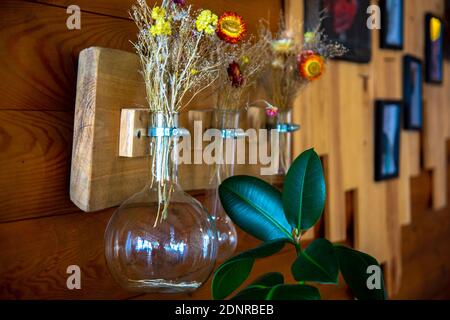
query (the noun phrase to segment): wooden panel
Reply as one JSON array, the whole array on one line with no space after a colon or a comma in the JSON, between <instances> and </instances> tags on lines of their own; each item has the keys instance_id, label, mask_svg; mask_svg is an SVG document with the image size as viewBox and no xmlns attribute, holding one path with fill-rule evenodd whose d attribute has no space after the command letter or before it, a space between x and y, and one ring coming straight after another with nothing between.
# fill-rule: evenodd
<instances>
[{"instance_id":1,"label":"wooden panel","mask_svg":"<svg viewBox=\"0 0 450 320\"><path fill-rule=\"evenodd\" d=\"M74 141L72 157L71 183L70 190L71 200L80 208L85 211L96 211L119 204L134 193L138 192L144 185L147 178L146 170L147 160L139 158L126 159L119 157L119 141L120 113L122 108L134 106L145 106L145 89L138 73L128 71L139 69L139 61L136 55L111 49L93 48L85 49L80 55L75 116Z\"/></svg>"},{"instance_id":2,"label":"wooden panel","mask_svg":"<svg viewBox=\"0 0 450 320\"><path fill-rule=\"evenodd\" d=\"M326 236L335 241L345 240L346 230L344 203L343 199L346 191L355 191L354 238L355 247L372 254L385 263L390 291L396 291L400 284L401 268L401 225L411 223L410 178L420 173L420 146L421 138L420 133L403 131L401 135L401 163L400 176L396 180L378 183L374 183L374 143L373 132L374 120L373 109L375 99L402 99L402 87L403 83L402 64L403 54L408 53L423 58L424 47L424 15L427 10L438 14L443 12L442 1L405 1L406 42L404 51L383 50L379 49L379 32L374 30L372 40L372 60L369 64L361 65L344 62L330 62L327 67L327 74L318 82L311 85L296 102L294 110L294 121L302 124L302 130L295 135L294 153L298 154L306 148L313 147L335 167L330 170L327 185L329 192L329 216L325 220ZM446 116L444 91L449 88L446 82L443 86L427 86L425 93L424 159L426 168L433 171L433 207L437 210L446 206L446 164L443 153L447 131L447 123L450 118ZM297 22L303 19L303 2L291 0L286 2L288 25L295 30L299 30L300 26Z\"/></svg>"},{"instance_id":3,"label":"wooden panel","mask_svg":"<svg viewBox=\"0 0 450 320\"><path fill-rule=\"evenodd\" d=\"M76 71L78 52L87 46L98 45L132 51L128 41L136 32L133 23L126 19L117 19L107 15L126 16L121 6L129 6L129 0L86 1L44 0L62 7L14 1L0 1L2 16L0 23L0 59L9 62L0 68L2 101L0 107L0 178L1 222L23 219L27 220L0 224L0 298L134 298L135 294L124 292L114 284L106 269L103 254L103 232L112 210L90 215L82 214L68 200L68 183ZM373 138L370 134L373 123L373 101L375 97L395 96L398 92L397 70L392 80L386 73L391 63L376 60L370 65L359 65L343 62L330 62L326 76L308 89L296 104L294 119L304 127L296 135L294 147L296 154L313 145L326 160L328 196L324 226L326 235L333 240L345 240L346 224L344 195L348 190L353 193L355 247L376 255L379 260L386 262L389 289L397 287L400 269L404 279L397 298L447 298L450 291L449 206L439 211L428 210L431 204L437 209L448 202L448 160L443 147L450 134L450 64L446 62L444 86L427 86L425 93L425 134L402 132L402 174L399 180L386 183L367 185L373 178ZM442 12L442 1L407 0L405 4L406 40L404 52L423 58L424 11ZM275 257L257 263L255 276L275 267L288 273L292 255L285 251ZM68 31L65 26L67 16L64 6L75 3L82 4L82 31ZM67 265L79 263L83 271L82 291L68 291L65 286ZM252 0L236 2L251 15L265 15L265 6L274 5L276 1L266 0L255 6ZM344 288L326 287L324 298L348 298ZM255 246L256 241L239 232L239 250ZM180 295L175 298L210 298L208 285L190 296ZM286 4L302 19L302 1L292 0ZM220 10L230 6L221 0L208 3ZM399 235L404 258L399 269ZM69 112L31 112L27 110L61 110ZM408 192L407 173L414 178ZM427 172L421 172L420 151ZM404 199L411 192L410 210ZM138 298L163 298L172 296L138 296ZM299 25L294 16L288 16L292 25ZM411 223L399 232L399 223ZM39 219L28 219L47 215L60 215ZM382 70L374 70L374 63L378 63ZM364 77L368 77L365 91ZM4 111L12 108L21 111Z\"/></svg>"},{"instance_id":4,"label":"wooden panel","mask_svg":"<svg viewBox=\"0 0 450 320\"><path fill-rule=\"evenodd\" d=\"M1 205L0 216L0 222L41 216L76 212L80 211L70 202L68 194L72 128L73 115L69 113L55 112L24 112L0 111L0 201Z\"/></svg>"},{"instance_id":5,"label":"wooden panel","mask_svg":"<svg viewBox=\"0 0 450 320\"><path fill-rule=\"evenodd\" d=\"M0 250L2 257L0 264L0 299L116 299L128 298L151 299L210 299L210 281L199 290L189 295L139 295L121 290L111 278L104 259L103 232L113 210L108 210L93 214L74 214L0 224ZM449 240L450 230L449 209L433 212L428 209L431 186L431 180L428 174L424 173L412 181L413 224L403 228L402 242L404 266L403 270L405 279L398 295L390 295L395 299L414 299L435 298L438 293L449 292L450 286L450 259ZM285 273L287 281L293 281L290 277L290 267L294 252L287 246L281 253L271 258L261 260L256 263L250 280L268 271L279 271ZM82 290L67 290L66 285L66 267L73 264L79 265L82 272ZM340 286L320 286L323 299L350 299L349 293L341 279ZM238 230L239 242L237 252L257 246L258 241Z\"/></svg>"},{"instance_id":6,"label":"wooden panel","mask_svg":"<svg viewBox=\"0 0 450 320\"><path fill-rule=\"evenodd\" d=\"M195 9L209 9L219 15L226 11L232 11L237 12L243 16L249 27L249 33L255 33L260 19L264 19L270 22L276 27L278 20L279 13L281 9L282 0L259 0L256 6L254 0L216 0L212 1L204 0L189 0L188 3L192 4ZM99 13L118 17L129 18L129 11L132 5L136 3L136 0L48 0L34 0L34 2L50 4L67 8L70 5L78 5L82 11ZM157 1L147 0L146 2L150 4Z\"/></svg>"},{"instance_id":7,"label":"wooden panel","mask_svg":"<svg viewBox=\"0 0 450 320\"><path fill-rule=\"evenodd\" d=\"M71 184L71 200L83 211L92 212L118 205L133 194L141 190L148 180L147 157L129 158L120 157L119 151L121 111L125 108L135 107L140 108L146 105L145 92L145 87L140 75L137 71L139 67L139 60L136 54L107 48L92 47L82 51L80 55L75 116L74 141L72 157ZM211 167L202 161L200 164L180 164L179 169L180 183L184 190L203 190L210 184L210 173ZM235 174L260 175L261 164L253 165L235 165ZM180 126L186 128L192 127L190 116L195 110L184 110L180 115ZM262 178L275 183L279 177L263 176ZM191 148L194 144L195 132L191 131ZM245 143L247 156L249 151L247 138ZM241 120L242 127L245 131L246 125ZM200 104L196 104L194 108L200 108ZM246 118L244 113L242 120Z\"/></svg>"},{"instance_id":8,"label":"wooden panel","mask_svg":"<svg viewBox=\"0 0 450 320\"><path fill-rule=\"evenodd\" d=\"M147 137L148 132L147 131L150 114L149 109L122 109L121 114L119 140L119 156L124 157L143 157L149 155L149 147L150 141Z\"/></svg>"},{"instance_id":9,"label":"wooden panel","mask_svg":"<svg viewBox=\"0 0 450 320\"><path fill-rule=\"evenodd\" d=\"M345 202L343 188L343 182L341 157L336 157L335 154L340 152L341 134L336 132L343 126L340 121L331 121L331 119L339 119L338 111L339 107L334 103L340 98L339 89L334 84L338 82L339 72L338 63L330 63L327 72L320 82L314 83L304 92L294 105L293 121L301 125L302 129L294 134L294 158L306 149L314 147L319 154L327 156L328 169L327 174L327 210L324 223L325 234L331 241L344 241L346 232L345 215ZM301 18L304 10L302 1L286 1L286 12L288 27L297 32L302 32L302 25L298 22ZM314 232L310 231L306 237L311 238ZM325 91L331 94L321 94Z\"/></svg>"},{"instance_id":10,"label":"wooden panel","mask_svg":"<svg viewBox=\"0 0 450 320\"><path fill-rule=\"evenodd\" d=\"M365 226L375 219L379 222L377 229L386 230L383 233L384 237L377 240L385 243L378 247L382 247L385 264L385 276L389 292L397 292L401 282L402 263L401 256L401 224L407 224L410 220L410 196L409 192L410 184L408 141L409 136L401 131L400 140L400 170L398 179L380 183L375 188L382 193L377 196L379 200L378 204L373 203L376 207L379 218L374 217L365 221ZM373 83L373 98L378 99L401 100L403 94L402 90L403 74L403 51L382 50L378 48L380 32L373 32L373 52L372 73L374 74ZM365 183L374 184L373 179L373 165L370 171L372 175L367 176ZM372 112L371 123L369 128L374 128L375 119ZM365 207L365 211L374 210L374 207ZM364 134L373 135L374 129ZM376 144L371 144L370 148L374 150ZM389 84L383 86L379 83L384 83ZM372 241L373 237L366 240ZM371 107L374 108L374 101Z\"/></svg>"},{"instance_id":11,"label":"wooden panel","mask_svg":"<svg viewBox=\"0 0 450 320\"><path fill-rule=\"evenodd\" d=\"M448 208L438 211L433 211L429 208L432 185L431 175L427 174L422 174L416 178L412 179L411 197L412 209L412 222L411 226L403 228L402 242L403 260L403 280L399 293L395 298L404 299L422 299L427 296L430 299L449 299L450 287L450 242L448 238L450 233L450 209ZM447 154L450 161L450 141L447 145ZM448 160L447 164L448 172L450 172L450 163ZM446 178L450 184L450 173ZM449 191L447 199L450 199L450 193Z\"/></svg>"},{"instance_id":12,"label":"wooden panel","mask_svg":"<svg viewBox=\"0 0 450 320\"><path fill-rule=\"evenodd\" d=\"M66 26L66 20L68 16L65 9L19 1L0 1L2 16L0 23L0 60L5 62L0 70L0 77L2 81L0 85L0 109L55 110L63 110L70 111L74 110L76 74L78 54L83 48L95 45L132 51L130 40L135 39L136 29L133 22L122 19L116 19L87 13L83 13L81 30L68 30Z\"/></svg>"},{"instance_id":13,"label":"wooden panel","mask_svg":"<svg viewBox=\"0 0 450 320\"><path fill-rule=\"evenodd\" d=\"M435 172L433 179L435 187L433 190L433 208L438 209L445 207L446 203L445 191L447 187L445 180L445 172L446 168L443 160L442 147L445 143L446 135L445 131L450 121L450 116L446 107L446 101L450 99L444 95L450 91L450 81L447 71L443 86L436 86L425 84L424 95L424 125L423 148L424 167ZM433 12L439 15L443 14L443 1L415 1L405 1L405 21L406 25L405 44L405 51L418 57L424 60L424 38L425 12ZM420 163L417 153L420 147L420 139L417 134L409 139L410 155L410 170L411 176L415 176L419 173ZM448 61L445 65L445 70L448 70L449 66ZM417 35L418 28L420 28L420 36Z\"/></svg>"},{"instance_id":14,"label":"wooden panel","mask_svg":"<svg viewBox=\"0 0 450 320\"><path fill-rule=\"evenodd\" d=\"M0 266L0 299L7 299L103 299L121 299L133 297L137 294L121 290L112 278L107 268L104 253L103 237L105 229L113 210L107 210L94 214L88 214L80 213L4 224L0 224L0 251L2 255ZM66 270L69 265L79 265L82 272L81 280L82 290L68 290L66 286L67 275ZM287 274L295 251L286 248L277 257L280 266ZM239 231L239 239L238 252L257 246L259 242L255 239ZM209 283L188 297L192 298L210 298ZM187 298L187 295L160 295L152 298ZM260 274L269 268L270 259L263 266L258 268Z\"/></svg>"},{"instance_id":15,"label":"wooden panel","mask_svg":"<svg viewBox=\"0 0 450 320\"><path fill-rule=\"evenodd\" d=\"M443 117L446 113L444 108L446 105L444 101L445 97L444 85L439 85L425 84L424 97L425 102L424 109L424 126L423 155L425 168L433 171L433 200L432 204L434 209L443 209L447 204L446 193L447 183L445 178L446 176L445 153L443 147L447 138L446 134L447 122L450 122L450 118ZM431 12L442 17L444 10L444 1L419 1L422 12ZM447 76L445 83L448 90L450 82ZM425 26L424 21L420 26Z\"/></svg>"},{"instance_id":16,"label":"wooden panel","mask_svg":"<svg viewBox=\"0 0 450 320\"><path fill-rule=\"evenodd\" d=\"M134 295L120 289L115 283L106 269L103 247L103 231L110 216L110 211L98 215L74 214L35 220L28 220L14 223L0 224L0 244L2 255L2 261L0 265L0 293L3 299L16 299L95 298L126 298ZM66 270L69 265L79 265L82 272L82 290L68 290L66 286L67 275Z\"/></svg>"}]
</instances>

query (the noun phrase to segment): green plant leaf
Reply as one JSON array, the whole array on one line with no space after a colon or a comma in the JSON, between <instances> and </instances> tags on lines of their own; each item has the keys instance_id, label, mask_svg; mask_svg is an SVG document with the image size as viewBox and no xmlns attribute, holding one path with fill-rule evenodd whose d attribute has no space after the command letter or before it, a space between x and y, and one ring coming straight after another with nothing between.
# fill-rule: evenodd
<instances>
[{"instance_id":1,"label":"green plant leaf","mask_svg":"<svg viewBox=\"0 0 450 320\"><path fill-rule=\"evenodd\" d=\"M284 283L284 278L282 274L277 272L271 272L261 276L255 280L247 287L235 295L231 300L264 300L269 292L273 286Z\"/></svg>"},{"instance_id":2,"label":"green plant leaf","mask_svg":"<svg viewBox=\"0 0 450 320\"><path fill-rule=\"evenodd\" d=\"M217 269L214 275L212 282L212 291L213 299L218 300L224 299L243 283L248 277L252 269L255 259L248 257L249 258L234 259L224 263Z\"/></svg>"},{"instance_id":3,"label":"green plant leaf","mask_svg":"<svg viewBox=\"0 0 450 320\"><path fill-rule=\"evenodd\" d=\"M344 246L338 245L334 246L339 263L341 272L353 295L360 300L383 300L387 299L387 296L384 285L384 280L381 272L381 289L375 289L371 290L368 288L367 281L371 275L367 273L367 268L370 266L379 266L377 260L371 256Z\"/></svg>"},{"instance_id":4,"label":"green plant leaf","mask_svg":"<svg viewBox=\"0 0 450 320\"><path fill-rule=\"evenodd\" d=\"M337 258L332 243L325 239L318 239L313 242L303 251L299 255L291 267L292 273L296 281L307 281L325 284L338 284L338 277L339 267Z\"/></svg>"},{"instance_id":5,"label":"green plant leaf","mask_svg":"<svg viewBox=\"0 0 450 320\"><path fill-rule=\"evenodd\" d=\"M323 211L325 203L326 191L324 176L320 159L313 149L304 152L295 160L286 174L282 196L283 207L288 221L292 227L302 231L311 228L319 219Z\"/></svg>"},{"instance_id":6,"label":"green plant leaf","mask_svg":"<svg viewBox=\"0 0 450 320\"><path fill-rule=\"evenodd\" d=\"M212 282L212 293L213 299L224 299L240 286L248 277L251 271L255 259L264 258L272 255L280 251L284 246L286 242L285 238L280 240L275 240L264 243L253 249L240 254L226 261L215 271Z\"/></svg>"},{"instance_id":7,"label":"green plant leaf","mask_svg":"<svg viewBox=\"0 0 450 320\"><path fill-rule=\"evenodd\" d=\"M268 241L276 239L288 239L293 241L293 237L291 233L292 229L286 219L283 209L281 194L277 189L264 181L254 177L246 176L234 176L223 181L219 188L219 193L222 205L224 209L233 222L246 232L263 241Z\"/></svg>"},{"instance_id":8,"label":"green plant leaf","mask_svg":"<svg viewBox=\"0 0 450 320\"><path fill-rule=\"evenodd\" d=\"M267 296L271 289L271 287L259 286L249 286L238 293L233 297L229 300L265 300Z\"/></svg>"},{"instance_id":9,"label":"green plant leaf","mask_svg":"<svg viewBox=\"0 0 450 320\"><path fill-rule=\"evenodd\" d=\"M278 285L272 288L268 294L266 300L320 300L321 298L320 294L317 288L311 286L299 284L292 284L290 285Z\"/></svg>"},{"instance_id":10,"label":"green plant leaf","mask_svg":"<svg viewBox=\"0 0 450 320\"><path fill-rule=\"evenodd\" d=\"M282 274L278 272L270 272L259 277L255 280L252 282L250 286L257 286L272 287L279 284L283 284L284 282L284 278Z\"/></svg>"}]
</instances>

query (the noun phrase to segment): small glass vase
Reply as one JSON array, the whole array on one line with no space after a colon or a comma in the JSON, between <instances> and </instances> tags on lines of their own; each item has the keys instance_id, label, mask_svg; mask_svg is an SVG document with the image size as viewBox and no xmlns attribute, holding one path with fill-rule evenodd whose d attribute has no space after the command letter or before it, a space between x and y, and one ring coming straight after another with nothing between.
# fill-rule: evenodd
<instances>
[{"instance_id":1,"label":"small glass vase","mask_svg":"<svg viewBox=\"0 0 450 320\"><path fill-rule=\"evenodd\" d=\"M279 135L279 154L277 175L285 175L287 172L292 162L292 133L299 130L300 126L292 123L292 109L288 109L280 111L276 116L272 117L268 117L267 122L267 129L272 130L277 130Z\"/></svg>"},{"instance_id":2,"label":"small glass vase","mask_svg":"<svg viewBox=\"0 0 450 320\"><path fill-rule=\"evenodd\" d=\"M212 128L220 130L222 135L221 147L223 147L221 156L222 162L214 164L211 168L210 178L210 183L207 192L207 205L214 218L217 230L218 250L218 261L223 261L231 257L234 253L236 249L238 241L236 229L233 223L222 207L218 191L220 184L226 179L234 175L236 156L237 138L239 138L238 130L240 112L223 109L215 109L211 111L211 124Z\"/></svg>"},{"instance_id":3,"label":"small glass vase","mask_svg":"<svg viewBox=\"0 0 450 320\"><path fill-rule=\"evenodd\" d=\"M177 141L181 131L178 127L178 116L175 114L171 116L157 113L151 115L148 133L151 144L152 163L151 168L152 182L147 184L144 189L127 200L117 209L111 218L105 232L105 253L108 267L116 281L125 289L132 291L158 293L169 293L190 292L201 286L209 277L214 267L217 255L217 237L214 222L211 217L198 201L183 191L177 182L177 163L172 155L176 155Z\"/></svg>"}]
</instances>

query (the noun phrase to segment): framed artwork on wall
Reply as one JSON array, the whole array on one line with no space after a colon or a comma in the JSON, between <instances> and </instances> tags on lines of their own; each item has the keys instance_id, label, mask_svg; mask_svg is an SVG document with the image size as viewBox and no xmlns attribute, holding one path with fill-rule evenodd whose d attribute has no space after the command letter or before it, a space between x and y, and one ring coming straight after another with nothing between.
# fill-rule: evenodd
<instances>
[{"instance_id":1,"label":"framed artwork on wall","mask_svg":"<svg viewBox=\"0 0 450 320\"><path fill-rule=\"evenodd\" d=\"M431 83L441 84L443 81L443 56L444 34L444 30L443 23L441 19L431 14L427 14L425 19L426 23L425 32L426 36L425 41L425 78L426 82Z\"/></svg>"},{"instance_id":2,"label":"framed artwork on wall","mask_svg":"<svg viewBox=\"0 0 450 320\"><path fill-rule=\"evenodd\" d=\"M368 19L367 9L370 4L370 0L304 0L305 16L305 32L314 30L320 23L325 33L331 41L335 41L341 43L347 47L348 52L338 59L362 63L368 63L371 59L371 31L367 27L367 17Z\"/></svg>"},{"instance_id":3,"label":"framed artwork on wall","mask_svg":"<svg viewBox=\"0 0 450 320\"><path fill-rule=\"evenodd\" d=\"M404 43L404 4L403 0L380 0L381 18L380 46L380 48L389 49L402 50Z\"/></svg>"},{"instance_id":4,"label":"framed artwork on wall","mask_svg":"<svg viewBox=\"0 0 450 320\"><path fill-rule=\"evenodd\" d=\"M423 79L422 72L423 68L422 61L417 58L410 55L405 55L403 61L403 104L404 102L403 118L404 128L408 130L421 130L423 122Z\"/></svg>"},{"instance_id":5,"label":"framed artwork on wall","mask_svg":"<svg viewBox=\"0 0 450 320\"><path fill-rule=\"evenodd\" d=\"M380 181L395 178L399 176L400 168L400 139L401 125L402 103L401 101L378 100L380 101L376 101L375 112L375 181Z\"/></svg>"}]
</instances>

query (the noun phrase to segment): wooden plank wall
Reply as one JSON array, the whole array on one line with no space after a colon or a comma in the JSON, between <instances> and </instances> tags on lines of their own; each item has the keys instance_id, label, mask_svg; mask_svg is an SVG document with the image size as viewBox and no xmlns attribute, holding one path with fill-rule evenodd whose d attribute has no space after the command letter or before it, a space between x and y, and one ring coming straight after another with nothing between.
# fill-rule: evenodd
<instances>
[{"instance_id":1,"label":"wooden plank wall","mask_svg":"<svg viewBox=\"0 0 450 320\"><path fill-rule=\"evenodd\" d=\"M402 265L401 256L401 225L411 224L410 179L421 173L421 156L424 161L424 168L432 173L432 206L436 211L447 207L447 164L445 158L446 140L450 138L447 127L450 122L450 102L447 95L450 90L450 63L445 64L445 82L443 86L425 85L424 99L425 104L423 133L402 131L401 136L401 166L399 179L378 183L374 181L374 100L379 99L402 99L402 56L407 53L424 59L424 38L425 12L431 12L442 17L444 12L444 2L440 0L425 1L421 0L406 0L405 5L405 44L403 52L379 49L379 31L372 32L372 61L368 64L358 64L332 61L328 66L328 71L321 81L313 84L297 101L295 106L294 121L303 125L301 130L294 135L294 153L298 154L306 148L314 147L322 156L326 157L328 165L328 206L324 222L325 236L334 241L351 241L356 248L374 255L386 265L388 287L392 293L400 287ZM302 28L297 22L303 17L304 1L287 1L286 11L292 28ZM351 193L354 204L354 233L352 239L348 239L345 206L346 193Z\"/></svg>"},{"instance_id":2,"label":"wooden plank wall","mask_svg":"<svg viewBox=\"0 0 450 320\"><path fill-rule=\"evenodd\" d=\"M132 51L129 40L134 38L136 31L126 12L134 0L42 0L38 1L0 1L0 59L3 63L0 72L0 201L0 298L7 299L67 299L76 298L89 299L168 298L168 296L138 295L121 290L112 279L106 267L103 250L103 232L114 208L91 214L84 214L70 202L68 193L78 52L93 45ZM330 63L327 78L311 87L299 101L294 116L303 128L295 142L296 153L312 145L323 155L327 173L328 193L327 211L323 225L326 235L337 241L343 241L370 252L390 266L400 269L400 224L411 222L407 251L409 264L405 266L405 281L398 297L416 298L437 296L450 281L442 275L450 260L443 245L439 254L429 253L426 257L440 267L438 272L433 272L427 290L422 290L421 271L434 268L421 259L415 244L433 240L449 243L448 208L431 214L427 208L430 191L435 208L443 207L448 198L437 192L447 184L447 163L444 141L450 136L450 125L441 119L450 119L450 72L447 64L445 87L426 87L426 127L423 135L403 133L402 141L402 177L397 181L379 185L369 183L372 179L372 100L376 97L394 97L399 94L398 87L390 87L394 77L400 77L400 70L392 71L391 66L399 67L400 54L381 53L374 38L374 62L368 66L339 62ZM281 3L273 0L252 1L224 0L217 1L195 0L195 5L208 7L218 12L230 7L244 15L254 32L259 16L276 22ZM406 0L407 42L406 51L422 56L422 37L423 13L426 9L438 13L442 10L441 1ZM82 268L82 290L69 291L66 287L66 268L73 263ZM66 27L66 6L78 4L82 10L81 30L68 31ZM275 257L277 268L288 274L293 252L284 251ZM324 288L324 298L347 298L345 286ZM257 245L256 240L239 232L239 251ZM190 296L179 295L174 298L210 298L208 284ZM289 0L286 7L297 15L302 15L302 1ZM256 274L273 268L273 258L255 264ZM410 176L417 176L412 185L414 200L425 205L410 207ZM362 76L369 76L368 91L363 91ZM425 168L420 166L421 150ZM415 218L425 223L414 225ZM422 224L427 226L422 233Z\"/></svg>"}]
</instances>

